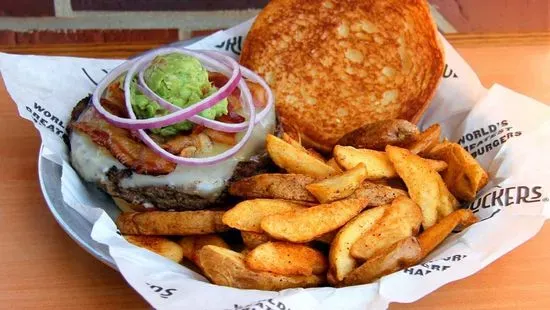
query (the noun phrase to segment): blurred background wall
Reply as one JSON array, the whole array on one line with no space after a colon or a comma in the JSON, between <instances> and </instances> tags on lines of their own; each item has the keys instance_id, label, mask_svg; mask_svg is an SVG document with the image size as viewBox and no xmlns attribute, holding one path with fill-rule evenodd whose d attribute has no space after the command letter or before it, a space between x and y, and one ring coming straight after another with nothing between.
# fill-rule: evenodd
<instances>
[{"instance_id":1,"label":"blurred background wall","mask_svg":"<svg viewBox=\"0 0 550 310\"><path fill-rule=\"evenodd\" d=\"M229 27L256 15L269 0L30 0L0 0L0 44L5 45L34 44L126 42L170 42L206 34L216 30ZM429 0L440 30L444 32L533 32L550 30L550 0Z\"/></svg>"}]
</instances>

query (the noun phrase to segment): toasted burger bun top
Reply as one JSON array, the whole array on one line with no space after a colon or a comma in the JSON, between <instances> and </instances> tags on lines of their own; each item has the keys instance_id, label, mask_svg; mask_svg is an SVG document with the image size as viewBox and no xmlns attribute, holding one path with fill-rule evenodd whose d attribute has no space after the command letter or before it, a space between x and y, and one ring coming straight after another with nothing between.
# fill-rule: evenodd
<instances>
[{"instance_id":1,"label":"toasted burger bun top","mask_svg":"<svg viewBox=\"0 0 550 310\"><path fill-rule=\"evenodd\" d=\"M284 127L298 127L306 144L329 152L340 137L366 123L386 119L405 119L414 122L418 121L433 95L443 73L444 63L443 50L436 36L436 28L431 18L428 5L425 0L272 0L257 17L244 43L241 59L243 65L261 74L271 86L275 94L277 111Z\"/></svg>"}]
</instances>

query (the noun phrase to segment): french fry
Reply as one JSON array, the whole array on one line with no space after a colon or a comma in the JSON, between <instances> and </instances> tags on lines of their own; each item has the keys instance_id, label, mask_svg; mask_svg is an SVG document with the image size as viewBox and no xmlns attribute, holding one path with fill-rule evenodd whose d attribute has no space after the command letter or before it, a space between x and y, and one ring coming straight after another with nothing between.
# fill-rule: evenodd
<instances>
[{"instance_id":1,"label":"french fry","mask_svg":"<svg viewBox=\"0 0 550 310\"><path fill-rule=\"evenodd\" d=\"M367 169L367 179L373 179L390 178L399 177L392 163L385 152L363 149L356 149L352 147L339 146L337 145L334 149L334 158L340 166L347 170L351 169L360 163L364 163ZM437 171L441 171L447 168L447 164L443 161L440 161L428 159L421 159L424 161L432 168Z\"/></svg>"},{"instance_id":2,"label":"french fry","mask_svg":"<svg viewBox=\"0 0 550 310\"><path fill-rule=\"evenodd\" d=\"M403 196L408 196L407 192L403 190L394 188L384 185L378 184L368 181L364 181L361 185L349 198L358 198L367 199L369 203L367 204L370 206L378 206L388 204L392 202L396 197Z\"/></svg>"},{"instance_id":3,"label":"french fry","mask_svg":"<svg viewBox=\"0 0 550 310\"><path fill-rule=\"evenodd\" d=\"M302 150L306 152L312 156L324 162L325 158L319 153L315 150L311 148L307 149L299 142L295 140L289 135L287 133L283 133L281 137L283 141L284 141L298 149L298 150Z\"/></svg>"},{"instance_id":4,"label":"french fry","mask_svg":"<svg viewBox=\"0 0 550 310\"><path fill-rule=\"evenodd\" d=\"M342 281L346 275L352 271L357 265L356 260L351 256L350 249L355 242L360 238L363 233L371 228L381 219L389 205L385 205L364 211L357 216L340 229L333 241L330 248L329 257L331 277L328 277L332 284Z\"/></svg>"},{"instance_id":5,"label":"french fry","mask_svg":"<svg viewBox=\"0 0 550 310\"><path fill-rule=\"evenodd\" d=\"M302 201L294 200L285 200L285 201L296 204L301 205L305 207L310 207L320 204L317 201L315 202Z\"/></svg>"},{"instance_id":6,"label":"french fry","mask_svg":"<svg viewBox=\"0 0 550 310\"><path fill-rule=\"evenodd\" d=\"M268 135L266 139L266 147L270 156L276 165L286 170L287 172L308 175L314 177L318 177L322 178L327 177L338 173L334 169L323 161L313 156L303 149L299 149L272 135Z\"/></svg>"},{"instance_id":7,"label":"french fry","mask_svg":"<svg viewBox=\"0 0 550 310\"><path fill-rule=\"evenodd\" d=\"M399 146L406 145L414 141L419 132L417 126L407 120L399 119L387 119L368 123L344 135L336 144L347 146L352 146L358 148L362 148L378 150L384 150L386 145L390 145Z\"/></svg>"},{"instance_id":8,"label":"french fry","mask_svg":"<svg viewBox=\"0 0 550 310\"><path fill-rule=\"evenodd\" d=\"M182 247L183 251L183 256L197 265L199 265L197 253L203 246L210 245L214 245L225 248L230 249L229 245L218 235L213 234L204 235L188 236L182 237L177 243Z\"/></svg>"},{"instance_id":9,"label":"french fry","mask_svg":"<svg viewBox=\"0 0 550 310\"><path fill-rule=\"evenodd\" d=\"M338 164L334 158L330 158L326 163L328 165L334 168L338 173L342 173L343 171L343 170Z\"/></svg>"},{"instance_id":10,"label":"french fry","mask_svg":"<svg viewBox=\"0 0 550 310\"><path fill-rule=\"evenodd\" d=\"M250 253L251 249L247 248L245 248L239 252L244 257Z\"/></svg>"},{"instance_id":11,"label":"french fry","mask_svg":"<svg viewBox=\"0 0 550 310\"><path fill-rule=\"evenodd\" d=\"M249 249L253 249L258 246L272 240L274 240L264 233L251 232L247 231L241 231L241 236L243 240L244 245Z\"/></svg>"},{"instance_id":12,"label":"french fry","mask_svg":"<svg viewBox=\"0 0 550 310\"><path fill-rule=\"evenodd\" d=\"M443 171L447 169L448 165L445 161L422 158L423 161L427 163L429 167L437 172L439 172Z\"/></svg>"},{"instance_id":13,"label":"french fry","mask_svg":"<svg viewBox=\"0 0 550 310\"><path fill-rule=\"evenodd\" d=\"M222 223L222 216L225 211L187 211L175 212L153 211L147 212L129 212L123 213L116 219L116 224L122 234L143 235L180 235L178 236L207 234L226 231L230 228Z\"/></svg>"},{"instance_id":14,"label":"french fry","mask_svg":"<svg viewBox=\"0 0 550 310\"><path fill-rule=\"evenodd\" d=\"M228 191L231 195L249 198L266 198L316 202L316 198L306 189L306 185L316 182L316 178L299 174L277 174L261 174L240 180L231 184Z\"/></svg>"},{"instance_id":15,"label":"french fry","mask_svg":"<svg viewBox=\"0 0 550 310\"><path fill-rule=\"evenodd\" d=\"M353 194L360 186L367 176L367 170L364 164L360 163L355 167L341 174L327 178L319 182L306 185L306 189L322 203L327 203L345 198Z\"/></svg>"},{"instance_id":16,"label":"french fry","mask_svg":"<svg viewBox=\"0 0 550 310\"><path fill-rule=\"evenodd\" d=\"M394 178L390 179L385 179L369 180L369 182L374 183L379 185L383 185L388 186L395 189L401 190L407 192L407 188L404 182L399 178Z\"/></svg>"},{"instance_id":17,"label":"french fry","mask_svg":"<svg viewBox=\"0 0 550 310\"><path fill-rule=\"evenodd\" d=\"M311 241L321 236L342 226L359 213L369 203L365 200L359 199L346 199L327 204L323 204L308 208L271 215L264 217L261 221L261 228L273 238L298 243L303 243Z\"/></svg>"},{"instance_id":18,"label":"french fry","mask_svg":"<svg viewBox=\"0 0 550 310\"><path fill-rule=\"evenodd\" d=\"M291 137L291 136L286 133L283 133L281 137L283 141L287 142L289 144L298 149L302 149L305 151L306 149L301 145L302 144Z\"/></svg>"},{"instance_id":19,"label":"french fry","mask_svg":"<svg viewBox=\"0 0 550 310\"><path fill-rule=\"evenodd\" d=\"M260 225L263 218L270 215L303 209L307 208L305 206L284 200L268 199L256 199L252 200L247 200L239 203L234 207L224 213L221 221L227 226L244 231L262 233L263 231Z\"/></svg>"},{"instance_id":20,"label":"french fry","mask_svg":"<svg viewBox=\"0 0 550 310\"><path fill-rule=\"evenodd\" d=\"M392 164L389 160L384 152L365 149L356 149L352 147L336 145L333 150L334 158L338 164L340 166L347 170L351 169L361 163L365 165L367 169L367 178L369 179L388 178L397 176Z\"/></svg>"},{"instance_id":21,"label":"french fry","mask_svg":"<svg viewBox=\"0 0 550 310\"><path fill-rule=\"evenodd\" d=\"M375 225L369 230L364 232L361 236L351 247L350 254L355 258L363 260L367 260L393 245L395 243L408 237L415 236L418 232L423 219L421 210L416 203L410 199L402 196L395 199L392 203L390 207L386 208L385 212L381 219L377 221Z\"/></svg>"},{"instance_id":22,"label":"french fry","mask_svg":"<svg viewBox=\"0 0 550 310\"><path fill-rule=\"evenodd\" d=\"M436 224L427 229L418 236L418 240L421 248L421 259L425 258L436 247L458 226L459 226L463 229L479 221L477 218L470 210L464 209L458 209L443 218Z\"/></svg>"},{"instance_id":23,"label":"french fry","mask_svg":"<svg viewBox=\"0 0 550 310\"><path fill-rule=\"evenodd\" d=\"M436 223L438 219L446 215L458 207L458 202L452 195L444 185L441 176L434 170L420 157L403 148L387 146L386 151L397 172L406 184L411 199L419 205L422 211L423 217L423 226L425 230Z\"/></svg>"},{"instance_id":24,"label":"french fry","mask_svg":"<svg viewBox=\"0 0 550 310\"><path fill-rule=\"evenodd\" d=\"M327 281L330 285L334 286L338 285L339 281L337 281L335 276L333 272L330 269L328 273L327 271Z\"/></svg>"},{"instance_id":25,"label":"french fry","mask_svg":"<svg viewBox=\"0 0 550 310\"><path fill-rule=\"evenodd\" d=\"M334 239L336 235L337 231L332 231L322 235L316 239L314 240L317 241L322 242L330 245Z\"/></svg>"},{"instance_id":26,"label":"french fry","mask_svg":"<svg viewBox=\"0 0 550 310\"><path fill-rule=\"evenodd\" d=\"M267 242L252 249L245 258L245 263L248 268L257 271L267 271L283 275L302 275L306 276L314 274L322 274L327 270L328 266L327 260L321 252L305 245L283 242Z\"/></svg>"},{"instance_id":27,"label":"french fry","mask_svg":"<svg viewBox=\"0 0 550 310\"><path fill-rule=\"evenodd\" d=\"M201 248L206 245L215 245L221 247L228 248L229 250L229 246L219 235L213 234L209 234L211 235L201 235L195 236L195 240L194 244L195 246L195 250L197 250Z\"/></svg>"},{"instance_id":28,"label":"french fry","mask_svg":"<svg viewBox=\"0 0 550 310\"><path fill-rule=\"evenodd\" d=\"M437 181L439 188L439 192L443 194L440 195L440 201L438 207L439 218L446 216L458 208L459 204L455 197L450 192L441 178L440 177Z\"/></svg>"},{"instance_id":29,"label":"french fry","mask_svg":"<svg viewBox=\"0 0 550 310\"><path fill-rule=\"evenodd\" d=\"M312 156L324 162L327 160L318 152L315 149L311 148L307 148L306 151Z\"/></svg>"},{"instance_id":30,"label":"french fry","mask_svg":"<svg viewBox=\"0 0 550 310\"><path fill-rule=\"evenodd\" d=\"M183 257L188 259L188 260L192 261L195 251L195 241L194 236L185 236L180 239L177 243L181 246L183 252Z\"/></svg>"},{"instance_id":31,"label":"french fry","mask_svg":"<svg viewBox=\"0 0 550 310\"><path fill-rule=\"evenodd\" d=\"M319 286L324 282L324 277L320 275L311 275L307 276L295 275L294 276L280 275L270 272L261 271L263 272L254 271L247 267L244 261L244 255L240 253L227 249L211 245L206 245L198 253L199 266L205 275L215 284L237 288L277 291L285 289L303 287L303 288Z\"/></svg>"},{"instance_id":32,"label":"french fry","mask_svg":"<svg viewBox=\"0 0 550 310\"><path fill-rule=\"evenodd\" d=\"M369 283L383 276L413 265L419 262L421 258L421 249L419 243L415 237L409 237L395 244L386 251L368 260L359 267L348 274L341 284L345 286L365 284Z\"/></svg>"},{"instance_id":33,"label":"french fry","mask_svg":"<svg viewBox=\"0 0 550 310\"><path fill-rule=\"evenodd\" d=\"M146 249L171 260L178 263L182 261L183 257L183 249L176 243L164 237L154 236L132 235L123 235L124 238L130 243L142 248Z\"/></svg>"},{"instance_id":34,"label":"french fry","mask_svg":"<svg viewBox=\"0 0 550 310\"><path fill-rule=\"evenodd\" d=\"M441 128L439 124L434 124L422 132L418 135L416 140L407 147L412 153L422 155L422 156L429 152L431 148L433 148L439 141L441 133Z\"/></svg>"},{"instance_id":35,"label":"french fry","mask_svg":"<svg viewBox=\"0 0 550 310\"><path fill-rule=\"evenodd\" d=\"M456 143L446 142L437 145L431 150L427 156L434 159L442 160L448 163L448 168L442 172L442 176L445 183L450 192L456 197L462 200L471 201L475 199L477 192L487 184L488 180L488 174L474 158L466 150Z\"/></svg>"},{"instance_id":36,"label":"french fry","mask_svg":"<svg viewBox=\"0 0 550 310\"><path fill-rule=\"evenodd\" d=\"M284 117L279 115L279 120L280 124L284 124L282 129L283 129L285 135L298 142L298 144L302 145L302 136L301 132L292 122L286 121Z\"/></svg>"}]
</instances>

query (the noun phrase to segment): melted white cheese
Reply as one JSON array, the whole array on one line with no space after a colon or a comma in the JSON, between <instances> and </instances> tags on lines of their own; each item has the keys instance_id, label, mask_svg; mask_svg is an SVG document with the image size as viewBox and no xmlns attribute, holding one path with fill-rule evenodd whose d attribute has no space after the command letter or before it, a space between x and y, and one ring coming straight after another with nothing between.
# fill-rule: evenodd
<instances>
[{"instance_id":1,"label":"melted white cheese","mask_svg":"<svg viewBox=\"0 0 550 310\"><path fill-rule=\"evenodd\" d=\"M109 169L114 166L120 169L125 169L125 166L112 156L108 150L95 144L89 136L80 133L75 129L70 136L71 151L70 153L72 165L80 175L84 179L89 182L95 182L99 183L106 180L106 174Z\"/></svg>"},{"instance_id":2,"label":"melted white cheese","mask_svg":"<svg viewBox=\"0 0 550 310\"><path fill-rule=\"evenodd\" d=\"M198 166L194 167L178 165L172 173L160 176L153 176L134 173L129 177L121 180L120 186L127 188L150 186L161 186L166 185L176 187L183 192L190 194L194 194L204 197L218 196L224 189L228 180L232 175L235 167L239 162L247 159L264 149L266 135L275 131L275 113L273 107L263 120L256 125L249 140L237 154L217 164L206 166ZM71 135L71 160L73 166L87 182L103 182L106 178L105 173L113 166L122 169L126 168L112 156L109 152L93 143L89 137L74 131Z\"/></svg>"}]
</instances>

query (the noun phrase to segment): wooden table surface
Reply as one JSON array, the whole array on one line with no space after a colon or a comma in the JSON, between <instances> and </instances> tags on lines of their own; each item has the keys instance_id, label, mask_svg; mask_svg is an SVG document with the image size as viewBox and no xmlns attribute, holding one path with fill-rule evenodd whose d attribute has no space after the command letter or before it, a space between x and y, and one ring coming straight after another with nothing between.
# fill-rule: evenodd
<instances>
[{"instance_id":1,"label":"wooden table surface","mask_svg":"<svg viewBox=\"0 0 550 310\"><path fill-rule=\"evenodd\" d=\"M119 274L91 256L70 239L57 224L47 208L40 191L37 172L37 156L40 144L40 138L32 124L19 118L15 106L7 94L5 88L0 86L0 276L0 308L100 308L109 309L148 308L148 304L130 288ZM436 309L444 307L448 309L550 309L550 225L546 224L538 235L473 276L447 285L426 297L412 304L391 304L390 309ZM471 65L486 86L497 82L550 104L550 89L547 76L550 72L550 34L538 33L518 35L449 35L448 39ZM148 44L118 46L112 45L1 47L0 51L19 53L74 55L90 57L124 57L155 46L155 42Z\"/></svg>"}]
</instances>

